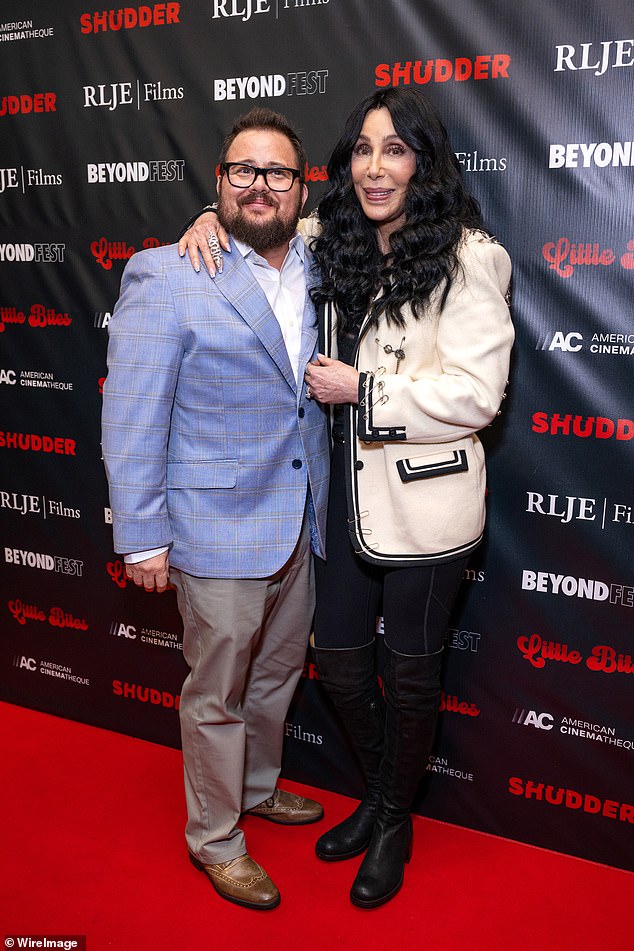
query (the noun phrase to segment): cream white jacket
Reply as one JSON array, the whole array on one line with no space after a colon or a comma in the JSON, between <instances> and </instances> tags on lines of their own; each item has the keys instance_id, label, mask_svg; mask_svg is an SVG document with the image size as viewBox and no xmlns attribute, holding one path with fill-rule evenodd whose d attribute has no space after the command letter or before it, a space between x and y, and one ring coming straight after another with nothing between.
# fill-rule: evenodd
<instances>
[{"instance_id":1,"label":"cream white jacket","mask_svg":"<svg viewBox=\"0 0 634 951\"><path fill-rule=\"evenodd\" d=\"M355 348L354 365L360 372L359 405L347 405L346 419L347 487L350 535L356 551L367 561L394 566L446 562L470 553L481 541L485 520L486 475L483 446L475 433L491 423L505 394L514 334L507 302L512 263L503 247L480 232L467 232L459 250L460 267L440 312L441 289L436 291L422 320L408 315L403 329L388 325L383 316L376 327L363 323ZM327 355L337 358L336 315L327 306L324 319L323 338Z\"/></svg>"}]
</instances>

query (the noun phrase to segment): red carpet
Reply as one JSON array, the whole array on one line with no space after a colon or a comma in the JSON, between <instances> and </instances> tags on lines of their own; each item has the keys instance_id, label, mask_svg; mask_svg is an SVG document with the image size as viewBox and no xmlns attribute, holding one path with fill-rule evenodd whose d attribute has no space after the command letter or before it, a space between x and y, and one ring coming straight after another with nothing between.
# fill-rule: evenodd
<instances>
[{"instance_id":1,"label":"red carpet","mask_svg":"<svg viewBox=\"0 0 634 951\"><path fill-rule=\"evenodd\" d=\"M346 895L360 859L333 864L319 862L312 851L317 833L349 812L350 800L330 793L309 790L326 805L327 822L297 829L282 828L254 818L243 821L250 851L266 868L282 892L281 906L272 912L250 912L219 899L204 877L188 863L183 837L184 811L180 753L156 745L0 702L0 732L3 741L2 880L0 887L0 948L8 935L86 935L88 951L115 949L150 951L217 951L329 951L353 948L379 951L632 951L633 874L425 819L415 817L415 848L402 891L390 904L369 912L352 907ZM296 783L284 782L287 789L302 790Z\"/></svg>"}]
</instances>

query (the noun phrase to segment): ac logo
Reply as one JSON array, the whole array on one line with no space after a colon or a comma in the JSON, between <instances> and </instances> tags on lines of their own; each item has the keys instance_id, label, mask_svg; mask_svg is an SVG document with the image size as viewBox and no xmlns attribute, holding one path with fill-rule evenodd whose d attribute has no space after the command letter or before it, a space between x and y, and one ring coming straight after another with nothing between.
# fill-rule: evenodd
<instances>
[{"instance_id":1,"label":"ac logo","mask_svg":"<svg viewBox=\"0 0 634 951\"><path fill-rule=\"evenodd\" d=\"M558 350L564 352L577 352L581 350L583 346L583 335L577 332L573 332L565 333L561 331L556 331L553 333L548 333L541 339L538 342L535 349L553 351Z\"/></svg>"},{"instance_id":2,"label":"ac logo","mask_svg":"<svg viewBox=\"0 0 634 951\"><path fill-rule=\"evenodd\" d=\"M547 713L538 713L533 710L516 709L513 719L514 723L525 726L531 726L535 728L548 731L553 729L554 721L553 717Z\"/></svg>"},{"instance_id":3,"label":"ac logo","mask_svg":"<svg viewBox=\"0 0 634 951\"><path fill-rule=\"evenodd\" d=\"M0 369L0 384L12 385L16 385L17 381L15 371L11 369L8 370L4 369Z\"/></svg>"},{"instance_id":4,"label":"ac logo","mask_svg":"<svg viewBox=\"0 0 634 951\"><path fill-rule=\"evenodd\" d=\"M37 665L35 659L22 656L16 656L14 659L14 666L20 669L25 669L34 672L37 670Z\"/></svg>"},{"instance_id":5,"label":"ac logo","mask_svg":"<svg viewBox=\"0 0 634 951\"><path fill-rule=\"evenodd\" d=\"M114 636L123 637L129 639L137 639L136 628L132 625L127 625L121 622L113 621L110 628L110 634Z\"/></svg>"}]
</instances>

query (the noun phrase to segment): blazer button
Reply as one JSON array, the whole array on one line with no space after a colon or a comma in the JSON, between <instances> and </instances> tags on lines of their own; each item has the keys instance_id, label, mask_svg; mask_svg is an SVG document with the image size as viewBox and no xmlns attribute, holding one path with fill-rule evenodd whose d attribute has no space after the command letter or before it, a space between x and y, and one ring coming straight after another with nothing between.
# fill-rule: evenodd
<instances>
[{"instance_id":1,"label":"blazer button","mask_svg":"<svg viewBox=\"0 0 634 951\"><path fill-rule=\"evenodd\" d=\"M358 460L355 463L355 469L357 470L361 470L364 468L364 464L362 461Z\"/></svg>"},{"instance_id":2,"label":"blazer button","mask_svg":"<svg viewBox=\"0 0 634 951\"><path fill-rule=\"evenodd\" d=\"M305 415L305 411L304 407L300 407L298 410L298 415L300 419L304 417Z\"/></svg>"},{"instance_id":3,"label":"blazer button","mask_svg":"<svg viewBox=\"0 0 634 951\"><path fill-rule=\"evenodd\" d=\"M303 464L302 461L298 459L294 459L292 462L292 465L294 469L301 469Z\"/></svg>"}]
</instances>

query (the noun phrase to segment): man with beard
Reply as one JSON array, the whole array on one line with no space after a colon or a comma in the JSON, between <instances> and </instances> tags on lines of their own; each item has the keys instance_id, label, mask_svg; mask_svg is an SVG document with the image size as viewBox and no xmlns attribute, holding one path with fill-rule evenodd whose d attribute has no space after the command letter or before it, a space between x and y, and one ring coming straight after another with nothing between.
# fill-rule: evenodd
<instances>
[{"instance_id":1,"label":"man with beard","mask_svg":"<svg viewBox=\"0 0 634 951\"><path fill-rule=\"evenodd\" d=\"M184 627L183 652L190 670L181 693L180 714L187 808L186 839L192 864L205 873L222 898L251 908L266 909L279 905L280 894L266 872L248 855L239 817L244 813L291 826L320 820L321 805L278 789L284 719L304 662L314 603L311 549L323 558L329 455L323 410L307 399L302 376L317 347L316 318L307 290L311 258L295 228L308 191L302 178L306 159L299 138L281 115L259 108L238 119L223 145L218 181L219 217L230 234L232 246L215 281L204 271L195 272L170 246L136 253L128 262L111 322L103 416L103 454L110 486L115 550L125 555L127 576L146 592L175 587Z\"/></svg>"}]
</instances>

